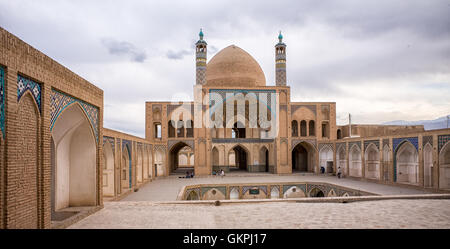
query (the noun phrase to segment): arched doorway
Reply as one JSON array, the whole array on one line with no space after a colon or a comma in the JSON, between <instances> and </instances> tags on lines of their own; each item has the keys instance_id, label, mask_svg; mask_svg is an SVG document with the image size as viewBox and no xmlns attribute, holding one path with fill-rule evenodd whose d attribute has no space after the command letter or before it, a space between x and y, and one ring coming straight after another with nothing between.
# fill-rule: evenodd
<instances>
[{"instance_id":1,"label":"arched doorway","mask_svg":"<svg viewBox=\"0 0 450 249\"><path fill-rule=\"evenodd\" d=\"M178 142L178 143L174 145L171 149L169 154L170 170L170 174L186 174L186 171L190 171L194 170L193 164L191 167L190 163L189 158L194 155L194 151L193 150L190 146L183 142Z\"/></svg>"},{"instance_id":2,"label":"arched doorway","mask_svg":"<svg viewBox=\"0 0 450 249\"><path fill-rule=\"evenodd\" d=\"M301 142L296 145L292 151L292 171L305 172L314 172L314 149L311 145L306 142Z\"/></svg>"},{"instance_id":3,"label":"arched doorway","mask_svg":"<svg viewBox=\"0 0 450 249\"><path fill-rule=\"evenodd\" d=\"M96 156L97 148L95 138L89 121L79 104L75 103L68 107L59 115L52 129L52 136L55 146L55 193L55 211L68 207L79 206L95 206L97 193L96 184L97 174L96 165Z\"/></svg>"},{"instance_id":4,"label":"arched doorway","mask_svg":"<svg viewBox=\"0 0 450 249\"><path fill-rule=\"evenodd\" d=\"M357 145L353 145L350 150L349 171L349 175L355 177L361 177L362 175L362 168L361 151L359 147Z\"/></svg>"},{"instance_id":5,"label":"arched doorway","mask_svg":"<svg viewBox=\"0 0 450 249\"><path fill-rule=\"evenodd\" d=\"M320 168L324 167L324 173L332 173L333 171L333 151L331 147L330 146L326 146L322 148L319 153L319 158Z\"/></svg>"},{"instance_id":6,"label":"arched doorway","mask_svg":"<svg viewBox=\"0 0 450 249\"><path fill-rule=\"evenodd\" d=\"M375 144L371 143L367 148L365 152L365 177L367 178L376 179L380 179L380 158L379 151Z\"/></svg>"},{"instance_id":7,"label":"arched doorway","mask_svg":"<svg viewBox=\"0 0 450 249\"><path fill-rule=\"evenodd\" d=\"M247 170L247 166L248 164L247 160L248 156L248 153L246 149L240 145L237 145L231 149L235 152L235 164L237 169L242 170Z\"/></svg>"},{"instance_id":8,"label":"arched doorway","mask_svg":"<svg viewBox=\"0 0 450 249\"><path fill-rule=\"evenodd\" d=\"M106 141L103 147L103 196L109 197L113 197L114 195L114 190L115 186L114 181L114 156L111 144L109 141Z\"/></svg>"},{"instance_id":9,"label":"arched doorway","mask_svg":"<svg viewBox=\"0 0 450 249\"><path fill-rule=\"evenodd\" d=\"M424 187L432 187L433 185L433 168L432 153L433 149L431 145L428 142L424 148Z\"/></svg>"},{"instance_id":10,"label":"arched doorway","mask_svg":"<svg viewBox=\"0 0 450 249\"><path fill-rule=\"evenodd\" d=\"M166 168L165 164L166 160L166 154L165 149L161 148L157 148L155 152L155 176L164 176L166 173Z\"/></svg>"},{"instance_id":11,"label":"arched doorway","mask_svg":"<svg viewBox=\"0 0 450 249\"><path fill-rule=\"evenodd\" d=\"M336 153L337 169L341 168L340 169L341 174L342 172L342 176L348 175L347 174L346 159L345 146L341 146L338 150L337 155Z\"/></svg>"},{"instance_id":12,"label":"arched doorway","mask_svg":"<svg viewBox=\"0 0 450 249\"><path fill-rule=\"evenodd\" d=\"M450 142L447 142L441 150L439 157L439 188L444 189L450 189Z\"/></svg>"},{"instance_id":13,"label":"arched doorway","mask_svg":"<svg viewBox=\"0 0 450 249\"><path fill-rule=\"evenodd\" d=\"M388 145L385 145L383 149L383 167L384 171L383 172L385 181L389 181L389 170L390 158L390 154L389 152L390 150Z\"/></svg>"},{"instance_id":14,"label":"arched doorway","mask_svg":"<svg viewBox=\"0 0 450 249\"><path fill-rule=\"evenodd\" d=\"M122 154L121 167L121 186L122 190L127 190L132 187L131 176L131 153L128 144L126 144L123 148Z\"/></svg>"},{"instance_id":15,"label":"arched doorway","mask_svg":"<svg viewBox=\"0 0 450 249\"><path fill-rule=\"evenodd\" d=\"M265 172L269 172L269 153L268 149L264 146L263 145L260 149L259 154L259 158L260 166L261 164L264 169L263 170ZM262 171L262 169L260 170Z\"/></svg>"},{"instance_id":16,"label":"arched doorway","mask_svg":"<svg viewBox=\"0 0 450 249\"><path fill-rule=\"evenodd\" d=\"M403 142L398 148L396 154L396 166L395 170L396 182L402 183L413 184L418 184L418 154L416 148L409 142Z\"/></svg>"},{"instance_id":17,"label":"arched doorway","mask_svg":"<svg viewBox=\"0 0 450 249\"><path fill-rule=\"evenodd\" d=\"M323 191L317 188L314 188L310 191L309 196L310 197L324 197L324 195Z\"/></svg>"}]
</instances>

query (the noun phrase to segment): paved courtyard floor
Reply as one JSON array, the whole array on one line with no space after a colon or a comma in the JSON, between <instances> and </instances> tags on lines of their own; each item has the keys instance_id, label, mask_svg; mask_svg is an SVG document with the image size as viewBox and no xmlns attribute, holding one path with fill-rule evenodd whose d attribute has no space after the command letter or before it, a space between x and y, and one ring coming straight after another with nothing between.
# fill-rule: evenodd
<instances>
[{"instance_id":1,"label":"paved courtyard floor","mask_svg":"<svg viewBox=\"0 0 450 249\"><path fill-rule=\"evenodd\" d=\"M324 182L381 195L425 194L429 192L404 187L400 187L380 184L369 182L355 180L348 178L343 178L339 179L333 176L321 176L310 174L296 174L284 176L269 174L242 174L229 174L222 178L218 176L202 177L197 177L185 179L175 175L163 178L159 178L148 184L140 188L139 191L129 195L122 200L125 201L172 201L176 200L178 194L182 187L186 185L219 183L217 184L238 183L257 183L280 182Z\"/></svg>"},{"instance_id":2,"label":"paved courtyard floor","mask_svg":"<svg viewBox=\"0 0 450 249\"><path fill-rule=\"evenodd\" d=\"M157 204L153 202L107 202L102 210L80 221L68 228L176 228L180 229L189 228L206 229L223 228L228 229L265 228L269 229L298 228L443 228L450 229L450 200L430 200L390 200L347 203L292 203L288 202L245 204L233 204L217 206L209 205L171 204Z\"/></svg>"},{"instance_id":3,"label":"paved courtyard floor","mask_svg":"<svg viewBox=\"0 0 450 249\"><path fill-rule=\"evenodd\" d=\"M354 180L348 178L339 180L335 177L297 174L285 176L257 174L253 175L231 175L223 177L204 177L189 179L185 179L174 176L157 179L140 188L138 192L132 193L120 201L105 202L102 210L74 224L68 228L221 228L370 228L443 228L450 229L450 199L440 200L425 199L419 200L385 200L342 203L306 203L284 202L252 203L238 203L215 206L208 204L170 204L161 202L175 200L180 189L186 185L208 183L254 183L277 182L326 182L383 195L402 195L427 193L426 191Z\"/></svg>"}]
</instances>

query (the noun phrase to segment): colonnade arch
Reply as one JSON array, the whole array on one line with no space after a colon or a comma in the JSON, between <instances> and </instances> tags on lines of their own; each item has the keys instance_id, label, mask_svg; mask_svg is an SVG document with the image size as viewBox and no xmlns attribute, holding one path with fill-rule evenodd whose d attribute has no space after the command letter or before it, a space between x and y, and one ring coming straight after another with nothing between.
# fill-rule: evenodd
<instances>
[{"instance_id":1,"label":"colonnade arch","mask_svg":"<svg viewBox=\"0 0 450 249\"><path fill-rule=\"evenodd\" d=\"M395 161L394 174L396 178L396 182L402 183L413 184L418 184L418 153L415 147L408 141L403 141L398 147L395 154Z\"/></svg>"},{"instance_id":2,"label":"colonnade arch","mask_svg":"<svg viewBox=\"0 0 450 249\"><path fill-rule=\"evenodd\" d=\"M115 183L114 174L114 155L112 147L109 141L106 141L103 147L103 195L106 196L114 196Z\"/></svg>"},{"instance_id":3,"label":"colonnade arch","mask_svg":"<svg viewBox=\"0 0 450 249\"><path fill-rule=\"evenodd\" d=\"M97 163L97 147L92 127L81 106L77 103L73 103L62 112L56 120L52 130L52 136L54 143L54 163L52 172L54 172L54 191L52 191L54 195L54 207L55 211L74 206L95 206L97 190L96 187L97 177L96 161Z\"/></svg>"},{"instance_id":4,"label":"colonnade arch","mask_svg":"<svg viewBox=\"0 0 450 249\"><path fill-rule=\"evenodd\" d=\"M307 142L303 141L299 143L292 149L292 158L291 156L292 162L292 171L307 172L314 172L315 168L315 148L310 144Z\"/></svg>"},{"instance_id":5,"label":"colonnade arch","mask_svg":"<svg viewBox=\"0 0 450 249\"><path fill-rule=\"evenodd\" d=\"M359 147L355 144L350 148L349 159L349 175L355 177L361 177L362 175L362 168L361 151Z\"/></svg>"},{"instance_id":6,"label":"colonnade arch","mask_svg":"<svg viewBox=\"0 0 450 249\"><path fill-rule=\"evenodd\" d=\"M376 179L380 179L380 154L378 149L376 145L372 143L370 143L367 147L365 151L365 177L367 178Z\"/></svg>"},{"instance_id":7,"label":"colonnade arch","mask_svg":"<svg viewBox=\"0 0 450 249\"><path fill-rule=\"evenodd\" d=\"M447 142L442 148L439 155L439 188L444 189L450 189L450 142Z\"/></svg>"}]
</instances>

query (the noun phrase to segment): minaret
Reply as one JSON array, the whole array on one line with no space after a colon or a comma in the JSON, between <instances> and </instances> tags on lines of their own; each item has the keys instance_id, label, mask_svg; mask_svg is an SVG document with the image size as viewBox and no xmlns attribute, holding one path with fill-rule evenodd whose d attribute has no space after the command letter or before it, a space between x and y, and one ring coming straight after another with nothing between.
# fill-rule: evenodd
<instances>
[{"instance_id":1,"label":"minaret","mask_svg":"<svg viewBox=\"0 0 450 249\"><path fill-rule=\"evenodd\" d=\"M200 39L196 42L196 84L199 85L205 85L206 83L206 71L207 51L207 44L203 39L203 33L201 28L200 31L199 35Z\"/></svg>"},{"instance_id":2,"label":"minaret","mask_svg":"<svg viewBox=\"0 0 450 249\"><path fill-rule=\"evenodd\" d=\"M286 86L286 46L287 45L282 42L283 37L280 30L279 37L278 35L279 42L275 45L275 49L276 73L276 86Z\"/></svg>"}]
</instances>

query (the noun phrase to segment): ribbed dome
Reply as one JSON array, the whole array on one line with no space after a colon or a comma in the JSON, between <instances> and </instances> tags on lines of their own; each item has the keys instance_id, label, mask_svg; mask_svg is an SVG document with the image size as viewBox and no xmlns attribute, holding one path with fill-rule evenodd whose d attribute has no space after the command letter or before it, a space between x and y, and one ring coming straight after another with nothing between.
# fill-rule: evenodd
<instances>
[{"instance_id":1,"label":"ribbed dome","mask_svg":"<svg viewBox=\"0 0 450 249\"><path fill-rule=\"evenodd\" d=\"M242 49L234 45L231 45L218 52L207 64L206 76L207 86L246 86L250 87L261 86L265 86L266 84L265 76L261 68L256 60L252 56Z\"/></svg>"}]
</instances>

